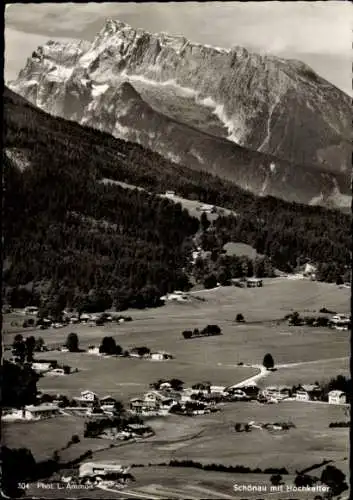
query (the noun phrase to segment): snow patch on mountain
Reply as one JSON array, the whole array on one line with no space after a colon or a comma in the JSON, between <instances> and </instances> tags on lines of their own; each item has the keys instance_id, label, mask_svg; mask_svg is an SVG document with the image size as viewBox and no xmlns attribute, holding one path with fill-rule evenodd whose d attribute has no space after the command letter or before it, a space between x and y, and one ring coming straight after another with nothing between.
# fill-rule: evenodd
<instances>
[{"instance_id":1,"label":"snow patch on mountain","mask_svg":"<svg viewBox=\"0 0 353 500\"><path fill-rule=\"evenodd\" d=\"M130 131L129 127L126 127L122 125L117 121L115 124L114 130L112 132L113 135L118 138L125 139L129 137L131 131Z\"/></svg>"},{"instance_id":2,"label":"snow patch on mountain","mask_svg":"<svg viewBox=\"0 0 353 500\"><path fill-rule=\"evenodd\" d=\"M110 85L105 84L97 85L98 84L93 84L92 87L92 95L93 97L97 97L104 93L108 90L109 86Z\"/></svg>"},{"instance_id":3,"label":"snow patch on mountain","mask_svg":"<svg viewBox=\"0 0 353 500\"><path fill-rule=\"evenodd\" d=\"M211 109L213 113L227 129L229 134L227 138L233 142L240 144L241 142L241 136L244 130L244 123L237 117L229 118L225 111L225 106L216 102L211 96L202 97L200 92L192 88L180 85L175 79L171 79L160 82L147 78L144 76L136 74L128 74L125 69L121 74L122 78L130 82L136 82L157 87L171 87L182 96L193 98L195 103Z\"/></svg>"}]
</instances>

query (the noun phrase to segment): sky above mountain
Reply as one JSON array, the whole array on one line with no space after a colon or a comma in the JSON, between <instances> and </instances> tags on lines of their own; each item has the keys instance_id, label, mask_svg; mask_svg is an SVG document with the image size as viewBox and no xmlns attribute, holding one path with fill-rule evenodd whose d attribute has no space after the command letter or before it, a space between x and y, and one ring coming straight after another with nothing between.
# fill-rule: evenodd
<instances>
[{"instance_id":1,"label":"sky above mountain","mask_svg":"<svg viewBox=\"0 0 353 500\"><path fill-rule=\"evenodd\" d=\"M308 64L319 74L349 94L352 95L351 72L351 32L353 25L353 13L351 3L341 0L326 2L279 2L275 1L261 2L213 2L127 3L98 3L76 4L72 3L58 4L8 4L5 13L5 81L15 79L34 49L48 40L64 40L80 39L93 40L107 18L118 19L129 24L135 28L142 28L148 31L182 35L193 41L227 48L238 45L257 52L277 55L281 57L300 59Z\"/></svg>"}]
</instances>

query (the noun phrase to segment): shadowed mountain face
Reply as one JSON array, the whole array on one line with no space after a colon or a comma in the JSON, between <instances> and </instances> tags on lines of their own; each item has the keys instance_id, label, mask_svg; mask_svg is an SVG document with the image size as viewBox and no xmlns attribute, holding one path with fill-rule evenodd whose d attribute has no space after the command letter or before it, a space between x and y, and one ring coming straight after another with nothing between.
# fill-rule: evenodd
<instances>
[{"instance_id":1,"label":"shadowed mountain face","mask_svg":"<svg viewBox=\"0 0 353 500\"><path fill-rule=\"evenodd\" d=\"M226 50L191 43L182 37L173 37L163 34L156 35L132 28L120 22L108 21L93 43L85 42L62 44L49 42L34 53L11 87L43 110L108 132L117 137L136 142L190 168L215 173L258 195L270 195L304 203L340 207L347 207L350 203L350 101L348 97L301 62L257 55L240 48Z\"/></svg>"}]
</instances>

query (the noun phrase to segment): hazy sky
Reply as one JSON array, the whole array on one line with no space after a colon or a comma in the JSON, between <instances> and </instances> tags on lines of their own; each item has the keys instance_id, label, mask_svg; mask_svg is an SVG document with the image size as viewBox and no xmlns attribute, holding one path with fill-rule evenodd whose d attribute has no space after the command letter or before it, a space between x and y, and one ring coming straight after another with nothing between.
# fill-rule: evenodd
<instances>
[{"instance_id":1,"label":"hazy sky","mask_svg":"<svg viewBox=\"0 0 353 500\"><path fill-rule=\"evenodd\" d=\"M307 63L318 73L348 93L352 95L351 72L351 55L353 19L353 13L351 3L340 0L325 2L279 2L275 1L253 2L232 2L224 3L213 1L204 3L188 2L154 3L98 3L76 4L72 3L22 4L7 5L5 16L5 80L14 79L34 49L48 40L83 39L92 40L107 18L119 19L137 28L142 28L154 32L164 31L173 34L181 34L194 41L228 48L237 45L243 46L254 51L299 59Z\"/></svg>"}]
</instances>

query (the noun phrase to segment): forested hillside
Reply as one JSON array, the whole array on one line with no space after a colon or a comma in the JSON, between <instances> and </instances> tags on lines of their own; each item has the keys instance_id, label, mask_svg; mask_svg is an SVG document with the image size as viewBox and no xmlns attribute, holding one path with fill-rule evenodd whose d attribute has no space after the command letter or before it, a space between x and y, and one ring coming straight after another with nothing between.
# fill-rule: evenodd
<instances>
[{"instance_id":1,"label":"forested hillside","mask_svg":"<svg viewBox=\"0 0 353 500\"><path fill-rule=\"evenodd\" d=\"M258 198L217 177L173 164L142 147L49 115L37 109L6 88L4 98L5 223L4 227L5 247L4 281L10 294L21 295L16 287L30 283L38 284L28 300L35 303L44 290L63 304L76 306L91 300L99 300L108 307L113 303L119 307L153 305L160 294L172 289L188 287L188 278L184 272L191 249L191 238L198 228L198 222L177 204L137 190L125 190L118 186L99 183L100 178L109 178L141 186L157 194L171 188L182 196L230 208L237 212L237 218L220 217L210 236L209 245L219 246L228 240L239 241L253 245L258 252L268 254L276 267L290 270L300 260L311 259L321 264L321 279L335 280L350 262L350 216L339 212L289 203L270 197Z\"/></svg>"},{"instance_id":2,"label":"forested hillside","mask_svg":"<svg viewBox=\"0 0 353 500\"><path fill-rule=\"evenodd\" d=\"M133 191L116 186L97 183L97 173L104 160L101 149L94 145L93 136L75 125L70 131L70 125L56 120L41 113L39 121L32 113L32 108L24 106L22 115L7 106L5 113L5 224L4 228L6 264L4 274L5 284L10 287L32 283L41 283L40 290L58 298L63 305L77 306L90 300L101 301L102 306L109 307L114 303L117 307L154 305L160 295L175 288L186 288L189 282L183 271L190 253L190 237L198 230L198 221L172 202L137 190ZM26 149L29 166L21 172L10 154L14 147L22 152ZM35 292L30 301L39 301L39 295ZM18 294L16 289L10 293Z\"/></svg>"}]
</instances>

